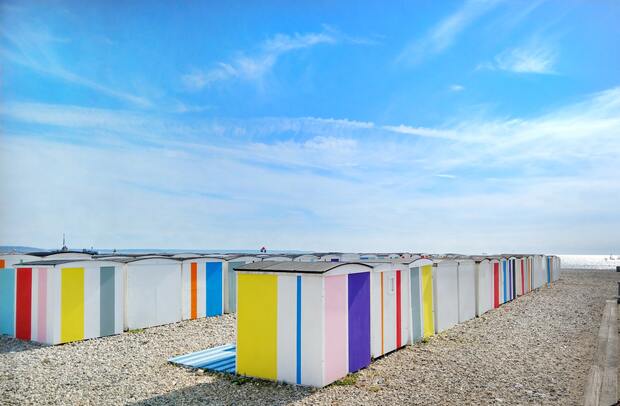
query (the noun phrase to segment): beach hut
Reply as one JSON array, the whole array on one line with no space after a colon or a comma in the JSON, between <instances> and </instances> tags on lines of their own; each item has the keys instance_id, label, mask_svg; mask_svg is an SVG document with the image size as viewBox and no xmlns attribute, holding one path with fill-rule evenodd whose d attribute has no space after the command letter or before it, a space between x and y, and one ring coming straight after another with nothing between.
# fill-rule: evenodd
<instances>
[{"instance_id":1,"label":"beach hut","mask_svg":"<svg viewBox=\"0 0 620 406\"><path fill-rule=\"evenodd\" d=\"M293 257L292 256L284 255L270 255L266 257L263 257L262 260L265 261L274 261L281 262L292 261L293 259Z\"/></svg>"},{"instance_id":2,"label":"beach hut","mask_svg":"<svg viewBox=\"0 0 620 406\"><path fill-rule=\"evenodd\" d=\"M360 260L364 261L367 260L373 260L378 259L378 256L376 254L366 253L362 253L364 254L359 254L360 256Z\"/></svg>"},{"instance_id":3,"label":"beach hut","mask_svg":"<svg viewBox=\"0 0 620 406\"><path fill-rule=\"evenodd\" d=\"M561 265L561 260L559 256L555 256L554 254L553 258L554 264L553 268L554 270L553 277L553 281L556 281L560 279Z\"/></svg>"},{"instance_id":4,"label":"beach hut","mask_svg":"<svg viewBox=\"0 0 620 406\"><path fill-rule=\"evenodd\" d=\"M59 250L61 251L53 251L46 255L42 255L40 259L51 260L63 260L67 259L76 260L87 260L91 259L97 252L83 250L83 251Z\"/></svg>"},{"instance_id":5,"label":"beach hut","mask_svg":"<svg viewBox=\"0 0 620 406\"><path fill-rule=\"evenodd\" d=\"M536 254L533 258L533 275L534 273L533 280L534 282L533 289L537 289L541 287L545 284L546 277L545 276L545 268L544 259L543 255Z\"/></svg>"},{"instance_id":6,"label":"beach hut","mask_svg":"<svg viewBox=\"0 0 620 406\"><path fill-rule=\"evenodd\" d=\"M501 280L501 298L500 303L503 304L509 301L509 294L510 284L509 286L510 271L509 260L503 256L501 259L501 272L500 276Z\"/></svg>"},{"instance_id":7,"label":"beach hut","mask_svg":"<svg viewBox=\"0 0 620 406\"><path fill-rule=\"evenodd\" d=\"M304 254L296 256L293 259L293 261L302 262L314 262L319 261L320 258L318 256L311 254Z\"/></svg>"},{"instance_id":8,"label":"beach hut","mask_svg":"<svg viewBox=\"0 0 620 406\"><path fill-rule=\"evenodd\" d=\"M238 306L237 319L236 370L238 374L288 383L322 387L369 365L371 358L370 276L372 269L369 265L358 263L304 262L274 262L264 261L237 267Z\"/></svg>"},{"instance_id":9,"label":"beach hut","mask_svg":"<svg viewBox=\"0 0 620 406\"><path fill-rule=\"evenodd\" d=\"M447 259L434 262L433 275L433 298L435 322L435 329L437 333L444 331L458 324L459 320L459 311L458 264L455 260Z\"/></svg>"},{"instance_id":10,"label":"beach hut","mask_svg":"<svg viewBox=\"0 0 620 406\"><path fill-rule=\"evenodd\" d=\"M236 273L233 268L249 263L259 262L263 260L257 256L246 255L240 254L242 255L226 255L218 257L223 260L223 271L225 275L225 300L224 309L225 313L235 313L237 308L237 293Z\"/></svg>"},{"instance_id":11,"label":"beach hut","mask_svg":"<svg viewBox=\"0 0 620 406\"><path fill-rule=\"evenodd\" d=\"M339 253L328 253L326 254L321 254L319 259L320 261L331 262L340 262L341 260L341 254Z\"/></svg>"},{"instance_id":12,"label":"beach hut","mask_svg":"<svg viewBox=\"0 0 620 406\"><path fill-rule=\"evenodd\" d=\"M509 301L515 300L516 296L516 287L517 283L516 276L516 262L517 260L515 256L509 256L508 261L508 270L509 268L508 276L509 280L508 281L508 297Z\"/></svg>"},{"instance_id":13,"label":"beach hut","mask_svg":"<svg viewBox=\"0 0 620 406\"><path fill-rule=\"evenodd\" d=\"M15 312L16 290L16 279L15 266L21 263L40 259L39 257L31 255L14 253L9 253L5 254L0 254L0 334L11 336L15 336Z\"/></svg>"},{"instance_id":14,"label":"beach hut","mask_svg":"<svg viewBox=\"0 0 620 406\"><path fill-rule=\"evenodd\" d=\"M476 317L476 261L470 258L460 258L456 260L458 265L457 270L458 299L459 307L459 315L458 319L459 323L472 319Z\"/></svg>"},{"instance_id":15,"label":"beach hut","mask_svg":"<svg viewBox=\"0 0 620 406\"><path fill-rule=\"evenodd\" d=\"M433 261L425 258L413 259L409 264L411 288L410 293L410 322L411 342L421 341L424 337L434 336L435 330L433 287Z\"/></svg>"},{"instance_id":16,"label":"beach hut","mask_svg":"<svg viewBox=\"0 0 620 406\"><path fill-rule=\"evenodd\" d=\"M342 255L341 253L340 260L342 262L355 262L360 260L360 255L357 253L343 253Z\"/></svg>"},{"instance_id":17,"label":"beach hut","mask_svg":"<svg viewBox=\"0 0 620 406\"><path fill-rule=\"evenodd\" d=\"M493 308L498 308L501 304L501 289L502 291L501 276L502 273L501 268L501 259L496 257L489 258L489 265L491 269L493 281L493 289L492 300Z\"/></svg>"},{"instance_id":18,"label":"beach hut","mask_svg":"<svg viewBox=\"0 0 620 406\"><path fill-rule=\"evenodd\" d=\"M182 320L191 320L199 318L222 315L224 313L225 287L225 262L223 259L210 257L195 257L191 258L184 258L181 263L182 269Z\"/></svg>"},{"instance_id":19,"label":"beach hut","mask_svg":"<svg viewBox=\"0 0 620 406\"><path fill-rule=\"evenodd\" d=\"M126 276L125 282L126 296L124 328L129 330L145 328L177 322L182 319L182 268L181 261L167 257L140 257L136 258L121 258L112 260L117 264L121 264Z\"/></svg>"},{"instance_id":20,"label":"beach hut","mask_svg":"<svg viewBox=\"0 0 620 406\"><path fill-rule=\"evenodd\" d=\"M481 257L475 258L475 279L476 315L480 316L494 307L494 303L493 302L495 289L492 259Z\"/></svg>"},{"instance_id":21,"label":"beach hut","mask_svg":"<svg viewBox=\"0 0 620 406\"><path fill-rule=\"evenodd\" d=\"M119 264L111 261L83 260L45 260L26 262L16 266L15 338L35 341L48 344L59 344L121 333L123 329L124 279L122 268Z\"/></svg>"},{"instance_id":22,"label":"beach hut","mask_svg":"<svg viewBox=\"0 0 620 406\"><path fill-rule=\"evenodd\" d=\"M408 263L386 260L379 261L365 262L373 268L371 275L371 357L376 358L402 347L410 343L409 321L410 321L409 307L410 276Z\"/></svg>"}]
</instances>

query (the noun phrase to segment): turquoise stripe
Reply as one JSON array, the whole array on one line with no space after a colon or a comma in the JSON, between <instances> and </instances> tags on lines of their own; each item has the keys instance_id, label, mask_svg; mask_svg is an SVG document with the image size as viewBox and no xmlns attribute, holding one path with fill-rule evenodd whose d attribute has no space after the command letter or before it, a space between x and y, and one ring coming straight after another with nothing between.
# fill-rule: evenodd
<instances>
[{"instance_id":1,"label":"turquoise stripe","mask_svg":"<svg viewBox=\"0 0 620 406\"><path fill-rule=\"evenodd\" d=\"M15 269L11 268L0 269L0 334L15 336Z\"/></svg>"}]
</instances>

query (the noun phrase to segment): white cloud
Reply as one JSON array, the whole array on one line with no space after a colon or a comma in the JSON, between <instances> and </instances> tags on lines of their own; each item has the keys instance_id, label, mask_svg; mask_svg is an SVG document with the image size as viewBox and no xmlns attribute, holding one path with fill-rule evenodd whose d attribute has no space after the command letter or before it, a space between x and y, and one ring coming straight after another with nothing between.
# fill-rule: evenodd
<instances>
[{"instance_id":1,"label":"white cloud","mask_svg":"<svg viewBox=\"0 0 620 406\"><path fill-rule=\"evenodd\" d=\"M423 37L409 42L401 52L397 58L397 62L400 62L413 64L421 62L426 57L441 53L450 47L457 39L459 35L478 19L490 11L502 1L499 0L468 0L456 11L442 20L436 25Z\"/></svg>"},{"instance_id":2,"label":"white cloud","mask_svg":"<svg viewBox=\"0 0 620 406\"><path fill-rule=\"evenodd\" d=\"M333 33L326 31L318 33L298 34L290 35L278 34L260 44L258 52L252 55L242 52L228 62L219 62L213 67L209 69L195 69L181 77L183 82L187 89L197 91L216 83L234 79L239 79L249 81L255 81L259 80L272 69L281 55L297 50L311 47L322 44L332 44L338 41Z\"/></svg>"},{"instance_id":3,"label":"white cloud","mask_svg":"<svg viewBox=\"0 0 620 406\"><path fill-rule=\"evenodd\" d=\"M493 62L489 62L483 63L478 66L479 69L500 70L509 71L517 73L551 74L555 73L555 67L557 59L557 53L550 46L537 43L533 43L525 46L508 49L502 52L495 57Z\"/></svg>"},{"instance_id":4,"label":"white cloud","mask_svg":"<svg viewBox=\"0 0 620 406\"><path fill-rule=\"evenodd\" d=\"M449 89L453 92L460 92L465 90L465 87L461 85L457 84L453 84L449 86Z\"/></svg>"},{"instance_id":5,"label":"white cloud","mask_svg":"<svg viewBox=\"0 0 620 406\"><path fill-rule=\"evenodd\" d=\"M308 118L202 121L183 125L162 118L112 111L26 104L2 107L3 132L0 147L0 195L13 197L0 201L0 242L50 246L64 230L81 246L135 246L203 248L251 248L257 246L309 249L457 251L471 252L609 250L618 243L620 180L617 175L617 158L620 154L620 88L613 88L541 116L527 119L509 118L486 121L465 119L446 127L385 126L347 120ZM45 138L47 134L73 134L77 142ZM97 136L117 139L104 147L90 142ZM37 123L37 132L20 129L16 123ZM148 133L148 143L135 142Z\"/></svg>"}]
</instances>

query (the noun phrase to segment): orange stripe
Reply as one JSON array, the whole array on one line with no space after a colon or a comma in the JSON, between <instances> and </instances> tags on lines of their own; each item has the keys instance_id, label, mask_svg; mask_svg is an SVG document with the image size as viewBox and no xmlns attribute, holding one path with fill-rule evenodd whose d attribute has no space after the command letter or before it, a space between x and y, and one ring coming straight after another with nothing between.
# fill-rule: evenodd
<instances>
[{"instance_id":1,"label":"orange stripe","mask_svg":"<svg viewBox=\"0 0 620 406\"><path fill-rule=\"evenodd\" d=\"M382 272L380 276L381 276L381 354L385 353L384 352L384 284L383 279L384 273Z\"/></svg>"},{"instance_id":2,"label":"orange stripe","mask_svg":"<svg viewBox=\"0 0 620 406\"><path fill-rule=\"evenodd\" d=\"M5 260L1 259L0 260L0 268L5 268Z\"/></svg>"},{"instance_id":3,"label":"orange stripe","mask_svg":"<svg viewBox=\"0 0 620 406\"><path fill-rule=\"evenodd\" d=\"M197 319L197 263L191 263L191 319Z\"/></svg>"}]
</instances>

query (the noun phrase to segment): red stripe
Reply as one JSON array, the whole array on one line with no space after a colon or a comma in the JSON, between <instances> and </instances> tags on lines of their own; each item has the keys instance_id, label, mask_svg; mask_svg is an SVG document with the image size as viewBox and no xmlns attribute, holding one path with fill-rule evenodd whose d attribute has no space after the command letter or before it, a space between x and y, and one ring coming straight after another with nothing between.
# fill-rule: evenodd
<instances>
[{"instance_id":1,"label":"red stripe","mask_svg":"<svg viewBox=\"0 0 620 406\"><path fill-rule=\"evenodd\" d=\"M494 263L494 308L498 308L499 306L499 263Z\"/></svg>"},{"instance_id":2,"label":"red stripe","mask_svg":"<svg viewBox=\"0 0 620 406\"><path fill-rule=\"evenodd\" d=\"M401 333L401 272L399 269L396 273L396 344L397 348L400 348L402 344L401 345L402 340Z\"/></svg>"},{"instance_id":3,"label":"red stripe","mask_svg":"<svg viewBox=\"0 0 620 406\"><path fill-rule=\"evenodd\" d=\"M32 268L18 268L16 272L16 325L15 334L17 339L31 340L31 314L32 292Z\"/></svg>"}]
</instances>

